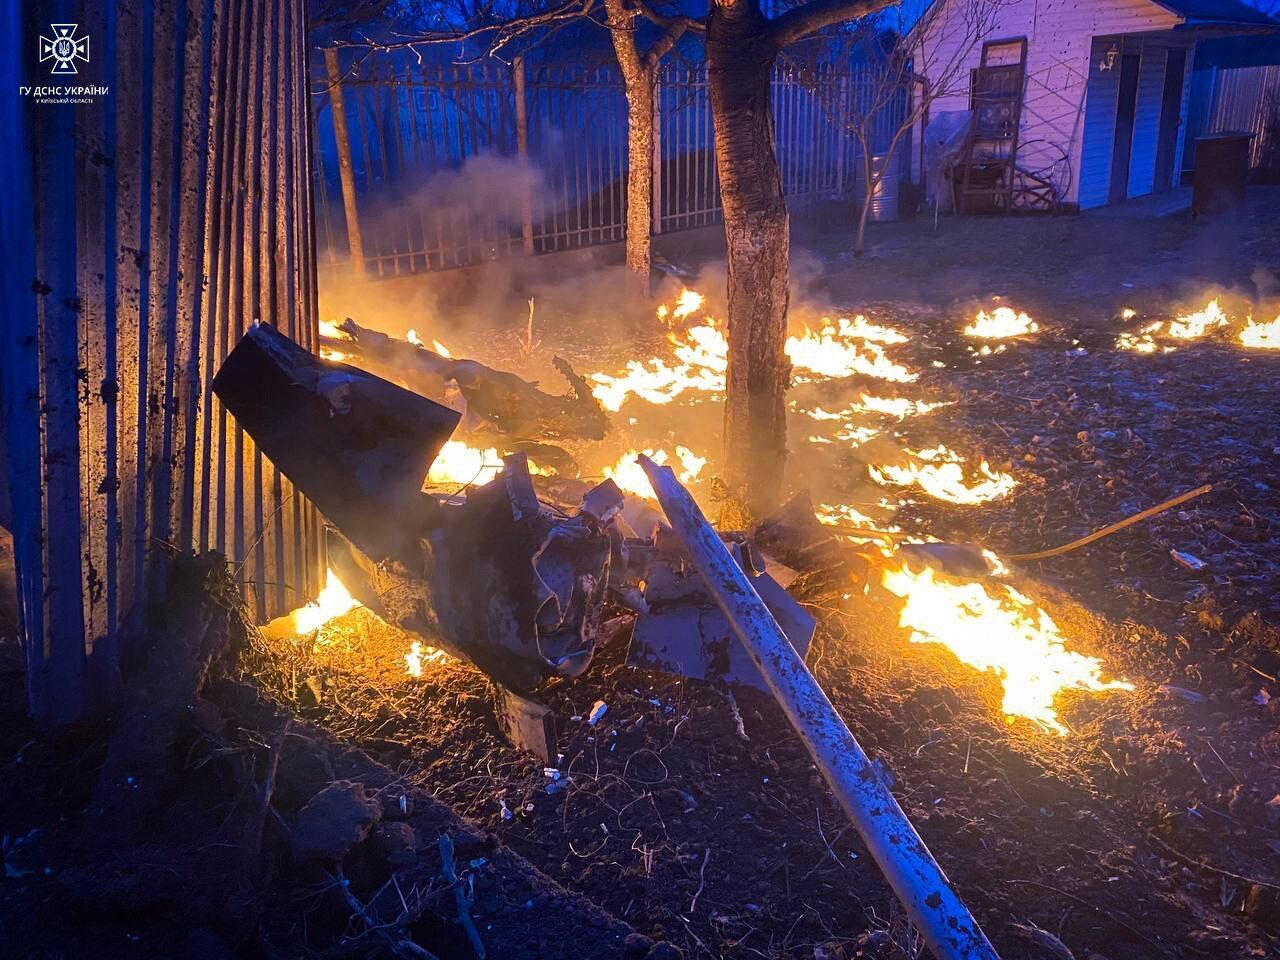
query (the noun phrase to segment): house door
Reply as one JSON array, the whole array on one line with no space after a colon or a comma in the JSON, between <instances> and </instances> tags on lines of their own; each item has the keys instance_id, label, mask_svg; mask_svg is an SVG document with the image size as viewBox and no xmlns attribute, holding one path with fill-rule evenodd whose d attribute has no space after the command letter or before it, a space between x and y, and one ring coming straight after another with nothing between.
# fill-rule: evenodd
<instances>
[{"instance_id":1,"label":"house door","mask_svg":"<svg viewBox=\"0 0 1280 960\"><path fill-rule=\"evenodd\" d=\"M1118 91L1109 194L1109 202L1116 203L1126 199L1129 178L1140 60L1140 56L1134 53L1122 55Z\"/></svg>"},{"instance_id":2,"label":"house door","mask_svg":"<svg viewBox=\"0 0 1280 960\"><path fill-rule=\"evenodd\" d=\"M1182 100L1185 72L1186 50L1181 48L1168 50L1164 82L1156 158L1154 191L1169 190L1175 183L1174 163L1179 129L1182 123Z\"/></svg>"}]
</instances>

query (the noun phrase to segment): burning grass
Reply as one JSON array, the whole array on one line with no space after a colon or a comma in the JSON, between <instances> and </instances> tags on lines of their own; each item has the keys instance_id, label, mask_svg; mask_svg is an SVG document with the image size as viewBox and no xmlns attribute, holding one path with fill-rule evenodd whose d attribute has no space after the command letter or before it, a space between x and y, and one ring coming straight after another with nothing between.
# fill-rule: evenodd
<instances>
[{"instance_id":1,"label":"burning grass","mask_svg":"<svg viewBox=\"0 0 1280 960\"><path fill-rule=\"evenodd\" d=\"M1280 350L1280 315L1268 323L1255 322L1251 317L1247 319L1245 327L1240 331L1239 340L1243 346L1253 349L1261 349Z\"/></svg>"},{"instance_id":2,"label":"burning grass","mask_svg":"<svg viewBox=\"0 0 1280 960\"><path fill-rule=\"evenodd\" d=\"M1024 337L1038 331L1039 325L1025 313L1017 311L1007 306L998 306L989 313L983 310L979 310L973 322L964 328L964 333L968 336L981 339L1000 339Z\"/></svg>"},{"instance_id":3,"label":"burning grass","mask_svg":"<svg viewBox=\"0 0 1280 960\"><path fill-rule=\"evenodd\" d=\"M882 586L903 601L899 625L910 632L911 643L935 643L944 646L963 663L979 671L990 671L1000 678L1004 692L1001 707L1007 718L1025 717L1045 729L1065 736L1069 730L1060 720L1053 704L1060 693L1072 689L1098 693L1113 690L1134 690L1133 684L1119 680L1102 680L1103 662L1067 649L1067 639L1049 614L1026 596L1007 584L986 585L978 581L959 581L937 574L932 568L903 565L883 571Z\"/></svg>"},{"instance_id":4,"label":"burning grass","mask_svg":"<svg viewBox=\"0 0 1280 960\"><path fill-rule=\"evenodd\" d=\"M335 671L365 677L382 686L395 685L420 676L433 665L446 664L453 660L444 651L423 644L383 621L352 597L333 571L328 570L325 586L316 599L267 624L261 632L273 656L287 660L302 668L304 677Z\"/></svg>"},{"instance_id":5,"label":"burning grass","mask_svg":"<svg viewBox=\"0 0 1280 960\"><path fill-rule=\"evenodd\" d=\"M800 327L787 338L786 351L795 371L792 411L810 424L808 438L819 464L842 464L827 481L817 518L846 529L851 539L884 547L903 537L894 515L904 501L875 500L851 489L843 457L865 446L852 462L876 485L917 493L945 505L982 506L1009 500L1018 492L1019 479L980 455L964 456L931 432L927 444L912 444L903 425L956 401L863 387L867 380L903 385L918 382L921 373L893 352L912 342L907 333L859 314ZM896 614L905 639L944 645L969 668L998 675L1005 684L1003 712L1028 719L1051 731L1064 732L1052 701L1065 688L1093 693L1129 689L1123 681L1103 680L1100 660L1071 652L1065 632L1025 595L1004 584L938 578L933 571L903 565L885 568L883 585L897 600ZM588 377L593 393L621 428L608 445L579 453L589 467L579 473L613 478L628 495L649 498L652 492L635 462L637 450L675 467L680 480L696 487L713 475L714 466L698 447L675 441L688 435L693 411L724 393L728 346L724 324L707 314L703 296L687 289L658 311L661 339L652 356L627 359L620 373L596 372ZM1211 300L1204 308L1169 320L1143 319L1127 309L1121 319L1141 325L1123 333L1116 347L1146 353L1167 352L1188 341L1231 335L1246 347L1267 350L1280 338L1280 321L1234 325L1218 300ZM482 484L500 470L502 449L461 439L449 443L427 480L431 483ZM979 312L964 334L982 341L1028 337L1040 328L1026 313L1000 306ZM402 638L385 658L397 677L430 668L435 654ZM1004 343L968 348L973 365L1002 352ZM535 466L533 473L562 480L554 470ZM899 454L884 453L890 444Z\"/></svg>"},{"instance_id":6,"label":"burning grass","mask_svg":"<svg viewBox=\"0 0 1280 960\"><path fill-rule=\"evenodd\" d=\"M887 464L868 468L871 478L882 485L915 486L934 498L956 504L979 504L1003 498L1011 494L1017 485L1016 479L1010 474L993 469L985 459L978 463L974 479L965 476L964 457L940 444L935 447L917 451L905 450L904 454L911 459L906 465Z\"/></svg>"},{"instance_id":7,"label":"burning grass","mask_svg":"<svg viewBox=\"0 0 1280 960\"><path fill-rule=\"evenodd\" d=\"M1248 349L1280 349L1280 316L1269 323L1256 321L1248 313L1239 321L1234 320L1221 303L1221 298L1213 297L1201 309L1177 315L1172 320L1154 319L1145 320L1137 331L1124 331L1118 335L1115 345L1117 349L1147 354L1172 352L1193 341L1210 340L1230 340ZM1127 308L1121 314L1122 321L1130 321L1137 317L1137 311Z\"/></svg>"}]
</instances>

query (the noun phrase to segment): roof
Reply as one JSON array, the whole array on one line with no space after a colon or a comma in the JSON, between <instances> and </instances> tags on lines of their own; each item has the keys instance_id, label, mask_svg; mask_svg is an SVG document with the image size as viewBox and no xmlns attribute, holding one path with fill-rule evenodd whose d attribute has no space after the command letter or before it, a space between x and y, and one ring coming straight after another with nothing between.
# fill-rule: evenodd
<instances>
[{"instance_id":1,"label":"roof","mask_svg":"<svg viewBox=\"0 0 1280 960\"><path fill-rule=\"evenodd\" d=\"M1277 21L1260 10L1240 0L1153 0L1158 4L1184 19L1188 25L1205 24L1241 24L1275 26L1280 26Z\"/></svg>"},{"instance_id":2,"label":"roof","mask_svg":"<svg viewBox=\"0 0 1280 960\"><path fill-rule=\"evenodd\" d=\"M1195 69L1217 67L1226 69L1280 64L1280 35L1268 34L1264 36L1237 36L1209 39L1196 45Z\"/></svg>"}]
</instances>

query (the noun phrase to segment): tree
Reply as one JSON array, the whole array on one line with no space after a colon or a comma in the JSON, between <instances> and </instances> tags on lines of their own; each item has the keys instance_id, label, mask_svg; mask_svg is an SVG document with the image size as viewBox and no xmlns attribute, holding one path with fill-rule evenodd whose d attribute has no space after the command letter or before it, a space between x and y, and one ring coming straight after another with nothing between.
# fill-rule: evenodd
<instances>
[{"instance_id":1,"label":"tree","mask_svg":"<svg viewBox=\"0 0 1280 960\"><path fill-rule=\"evenodd\" d=\"M947 4L948 14L944 23L932 16L917 25L909 22L902 6L859 20L841 37L846 59L863 64L867 81L859 81L839 103L827 97L826 112L857 141L864 190L859 208L854 250L855 256L862 256L871 204L905 136L927 118L934 103L968 92L969 67L975 47L993 34L1003 0L966 0ZM890 112L906 96L907 108L894 123Z\"/></svg>"},{"instance_id":2,"label":"tree","mask_svg":"<svg viewBox=\"0 0 1280 960\"><path fill-rule=\"evenodd\" d=\"M779 501L786 458L786 393L791 370L785 352L789 283L789 222L775 146L770 80L778 56L786 47L829 26L865 16L890 5L891 0L811 0L770 19L764 15L758 0L714 0L708 19L706 41L709 87L728 256L728 361L725 415L725 483L728 495L720 518L725 525L740 526L772 509Z\"/></svg>"},{"instance_id":3,"label":"tree","mask_svg":"<svg viewBox=\"0 0 1280 960\"><path fill-rule=\"evenodd\" d=\"M648 163L636 163L636 157L651 158L653 69L681 36L693 29L705 33L708 79L728 257L728 361L725 418L725 500L721 522L737 527L766 512L778 503L786 458L786 393L791 369L784 351L789 290L789 222L776 153L770 87L772 70L782 50L830 26L865 17L891 5L897 0L807 0L770 19L756 0L713 0L705 22L679 13L659 15L643 0L605 0L605 21L623 70L629 107L631 156L628 191L634 206L628 220L628 266L647 275L649 219L638 217L638 209L649 209L649 178ZM428 43L455 43L485 36L493 53L529 31L599 14L598 0L568 0L560 5L456 31L434 32L391 43L362 42L372 49L388 50ZM662 35L642 56L634 42L640 17L659 27Z\"/></svg>"},{"instance_id":4,"label":"tree","mask_svg":"<svg viewBox=\"0 0 1280 960\"><path fill-rule=\"evenodd\" d=\"M627 222L625 236L625 257L628 274L636 291L646 296L650 293L654 108L656 73L663 58L689 29L702 30L702 25L691 18L682 16L664 17L642 3L630 3L626 0L604 0L607 15L606 22L622 76L628 109ZM642 16L660 28L660 36L641 54L637 41L637 19Z\"/></svg>"}]
</instances>

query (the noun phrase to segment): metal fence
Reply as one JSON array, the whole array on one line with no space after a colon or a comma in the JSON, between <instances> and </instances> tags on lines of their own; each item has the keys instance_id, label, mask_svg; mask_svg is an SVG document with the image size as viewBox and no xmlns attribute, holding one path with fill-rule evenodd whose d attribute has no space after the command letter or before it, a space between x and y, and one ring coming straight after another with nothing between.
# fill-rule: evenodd
<instances>
[{"instance_id":1,"label":"metal fence","mask_svg":"<svg viewBox=\"0 0 1280 960\"><path fill-rule=\"evenodd\" d=\"M1194 131L1195 135L1241 131L1255 134L1250 151L1250 164L1255 177L1273 180L1280 177L1280 65L1264 65L1235 68L1212 68L1202 129Z\"/></svg>"},{"instance_id":2,"label":"metal fence","mask_svg":"<svg viewBox=\"0 0 1280 960\"><path fill-rule=\"evenodd\" d=\"M341 190L339 130L335 130L333 104L341 99L365 263L370 275L385 276L439 270L517 255L543 253L623 240L626 220L627 108L617 68L568 66L526 68L522 63L422 64L387 54L363 59L356 77L347 63L315 84L316 165L319 242L331 261L351 256ZM845 196L855 189L860 164L856 139L845 128L841 116L849 104L872 97L879 80L869 69L809 68L787 64L778 66L771 85L784 192L793 204ZM722 218L705 69L672 64L660 72L655 95L654 206L654 234L711 225ZM872 144L887 143L910 107L906 89L877 118Z\"/></svg>"}]
</instances>

